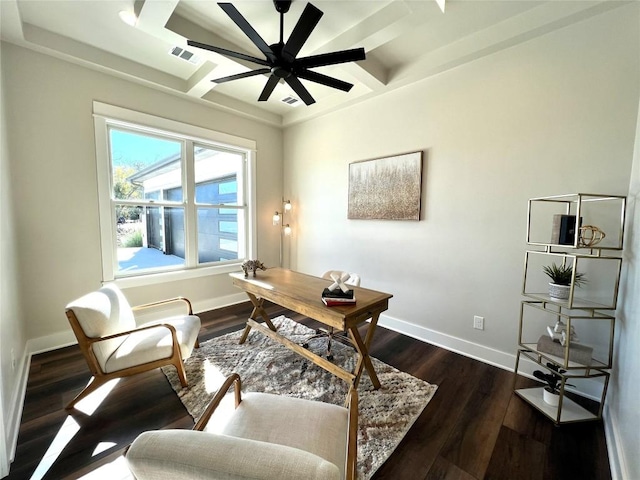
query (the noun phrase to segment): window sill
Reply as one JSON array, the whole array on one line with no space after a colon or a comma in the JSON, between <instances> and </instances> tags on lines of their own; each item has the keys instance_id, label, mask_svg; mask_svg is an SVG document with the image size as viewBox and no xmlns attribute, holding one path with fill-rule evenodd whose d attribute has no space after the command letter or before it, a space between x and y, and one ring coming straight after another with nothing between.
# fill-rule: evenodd
<instances>
[{"instance_id":1,"label":"window sill","mask_svg":"<svg viewBox=\"0 0 640 480\"><path fill-rule=\"evenodd\" d=\"M145 286L192 279L206 276L221 275L240 271L241 262L215 266L159 273L136 275L138 276L124 277L117 278L112 282L122 288L128 288Z\"/></svg>"}]
</instances>

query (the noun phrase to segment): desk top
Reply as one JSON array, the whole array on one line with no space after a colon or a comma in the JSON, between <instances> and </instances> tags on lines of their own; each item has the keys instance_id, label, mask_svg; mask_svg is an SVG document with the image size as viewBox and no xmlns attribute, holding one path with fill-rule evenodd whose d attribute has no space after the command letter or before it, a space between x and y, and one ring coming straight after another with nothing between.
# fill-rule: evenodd
<instances>
[{"instance_id":1,"label":"desk top","mask_svg":"<svg viewBox=\"0 0 640 480\"><path fill-rule=\"evenodd\" d=\"M267 300L335 328L344 329L361 322L388 309L388 301L393 295L360 287L353 287L356 299L356 305L326 307L321 300L322 291L332 283L332 281L282 268L270 268L265 271L258 271L257 276L245 278L242 272L230 274L234 285L253 295Z\"/></svg>"}]
</instances>

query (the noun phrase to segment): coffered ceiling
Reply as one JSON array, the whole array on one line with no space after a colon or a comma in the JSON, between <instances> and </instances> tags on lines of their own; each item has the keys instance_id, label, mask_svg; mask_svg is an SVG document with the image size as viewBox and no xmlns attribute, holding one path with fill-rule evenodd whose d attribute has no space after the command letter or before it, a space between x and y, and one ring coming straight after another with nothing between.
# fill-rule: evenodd
<instances>
[{"instance_id":1,"label":"coffered ceiling","mask_svg":"<svg viewBox=\"0 0 640 480\"><path fill-rule=\"evenodd\" d=\"M615 0L596 1L456 0L418 0L312 0L313 4L325 13L298 55L305 56L360 47L365 47L367 60L314 69L355 85L348 93L302 80L317 102L309 107L298 101L295 107L281 101L296 94L282 80L267 102L256 101L267 79L263 74L218 85L210 80L256 68L253 64L187 46L188 39L259 57L261 53L214 1L200 0L0 0L0 33L3 40L177 94L182 95L276 125L287 125L358 102L420 80L598 14L626 3ZM279 16L271 0L239 0L232 3L269 45L279 40ZM285 42L307 3L303 0L295 0L284 18ZM124 23L118 14L122 11L137 13L137 23L133 26ZM182 48L196 56L189 61L174 54L181 53Z\"/></svg>"}]
</instances>

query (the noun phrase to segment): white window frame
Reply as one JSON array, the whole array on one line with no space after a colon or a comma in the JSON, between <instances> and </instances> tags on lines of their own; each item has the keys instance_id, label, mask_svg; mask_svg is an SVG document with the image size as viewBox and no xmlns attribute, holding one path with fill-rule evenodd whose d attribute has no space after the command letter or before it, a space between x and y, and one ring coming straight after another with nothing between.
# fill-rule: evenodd
<instances>
[{"instance_id":1,"label":"white window frame","mask_svg":"<svg viewBox=\"0 0 640 480\"><path fill-rule=\"evenodd\" d=\"M124 276L118 276L117 252L115 243L116 233L116 221L111 192L112 172L108 131L110 126L132 129L157 135L171 136L243 153L245 157L244 187L245 195L245 223L247 258L254 258L257 247L255 209L256 187L255 167L256 151L256 141L199 127L168 119L99 102L93 102L93 113L95 134L99 209L103 282L114 282L124 287L133 287L226 273L237 271L244 258L221 264L199 266L194 264L194 259L198 253L194 251L195 239L187 248L190 252L191 260L185 258L185 266L174 270L159 272L138 272ZM186 191L183 195L186 229L195 223L195 219L188 219ZM187 161L186 168L192 168L191 162Z\"/></svg>"}]
</instances>

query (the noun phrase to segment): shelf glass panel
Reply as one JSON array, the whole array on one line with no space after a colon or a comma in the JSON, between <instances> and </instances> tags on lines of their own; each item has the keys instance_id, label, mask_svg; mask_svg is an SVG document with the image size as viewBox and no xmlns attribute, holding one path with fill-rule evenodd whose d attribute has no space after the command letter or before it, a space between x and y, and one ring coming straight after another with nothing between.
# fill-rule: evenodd
<instances>
[{"instance_id":1,"label":"shelf glass panel","mask_svg":"<svg viewBox=\"0 0 640 480\"><path fill-rule=\"evenodd\" d=\"M588 368L593 369L607 369L612 367L595 359L592 359L590 364L588 365L569 360L566 365L563 357L556 356L549 353L537 350L537 343L520 343L519 345L523 348L537 355L539 355L546 360L554 363L565 369L584 369ZM593 376L599 376L602 374L598 373ZM569 377L572 375L566 375Z\"/></svg>"}]
</instances>

